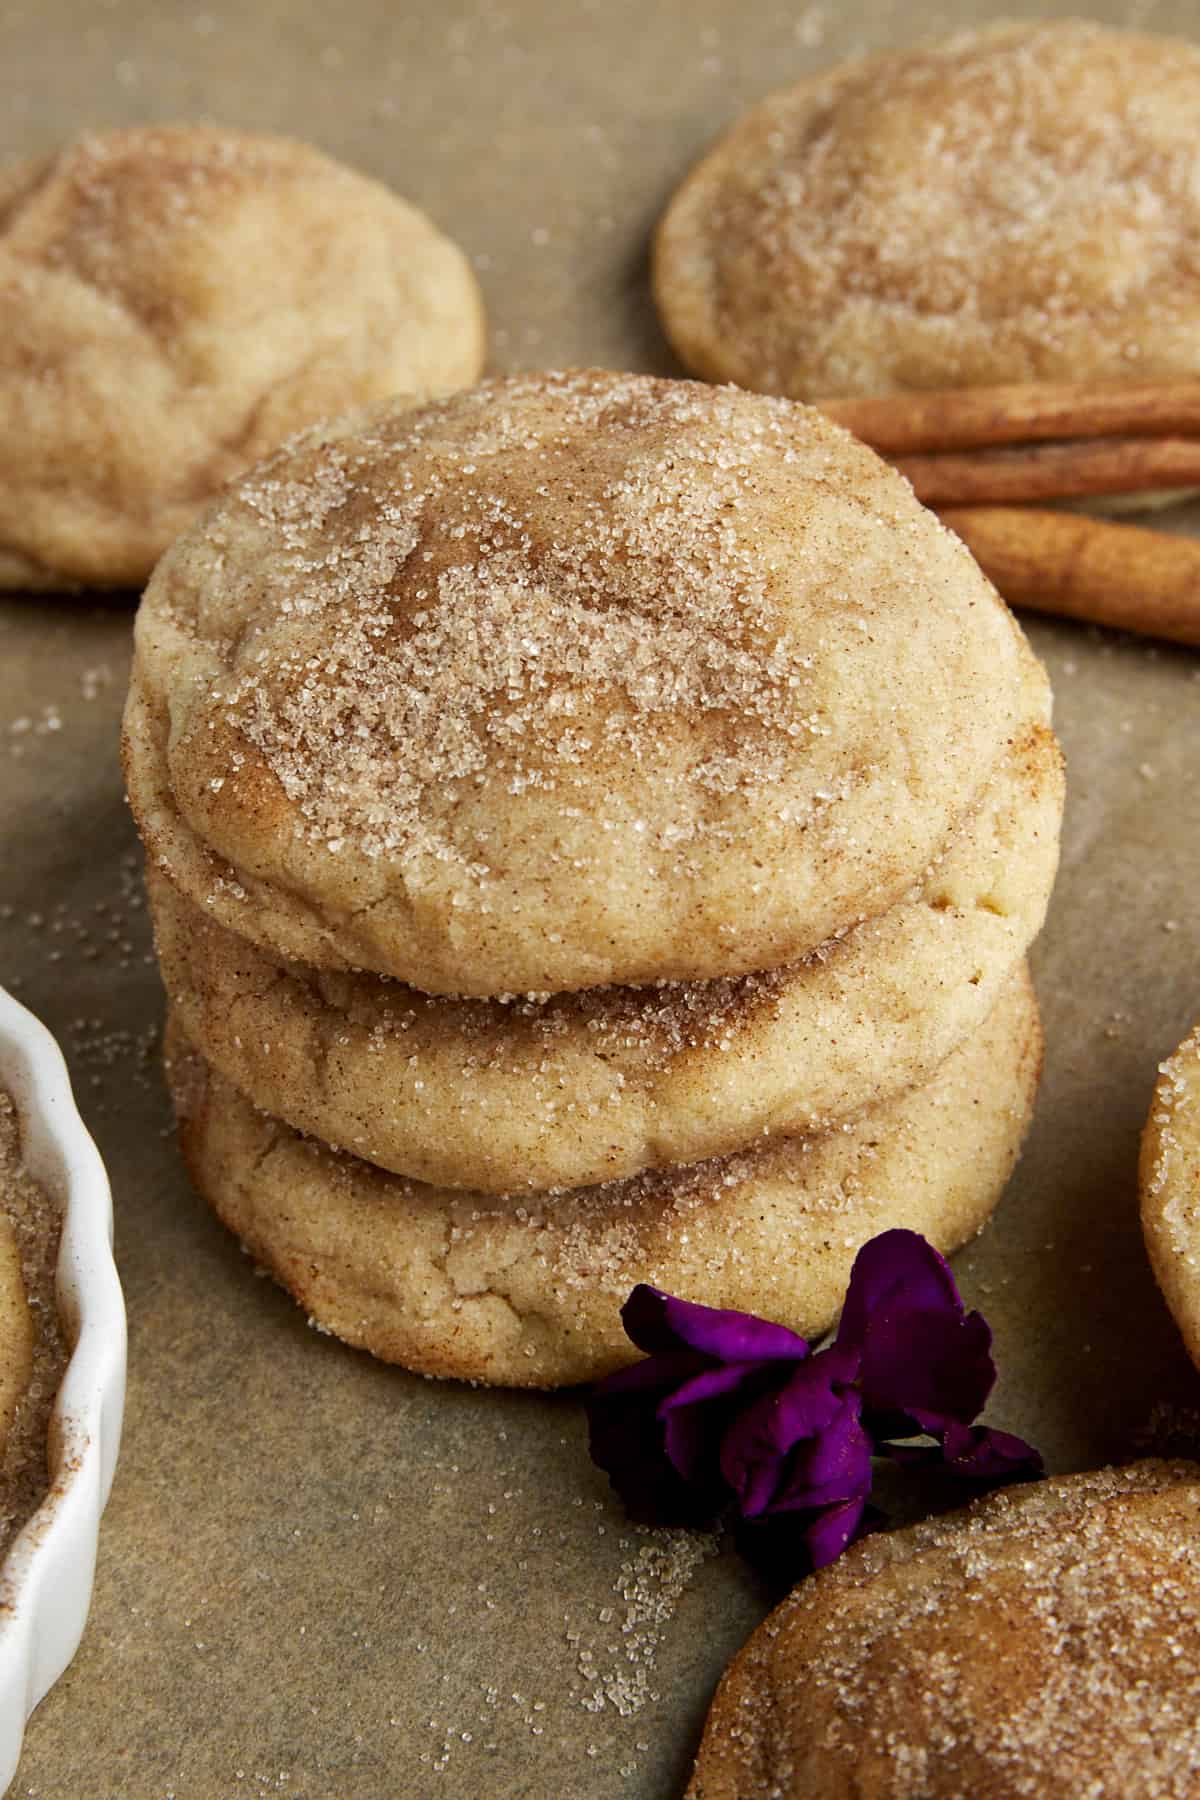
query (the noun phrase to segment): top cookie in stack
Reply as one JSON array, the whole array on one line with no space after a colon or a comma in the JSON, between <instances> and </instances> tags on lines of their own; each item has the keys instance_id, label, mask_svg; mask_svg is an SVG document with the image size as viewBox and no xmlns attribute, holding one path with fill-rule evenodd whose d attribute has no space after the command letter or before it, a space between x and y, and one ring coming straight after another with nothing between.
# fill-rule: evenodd
<instances>
[{"instance_id":1,"label":"top cookie in stack","mask_svg":"<svg viewBox=\"0 0 1200 1800\"><path fill-rule=\"evenodd\" d=\"M433 993L496 996L665 980L711 979L778 967L897 900L921 878L978 800L1022 714L1022 658L1014 623L967 555L877 458L814 413L745 395L634 377L584 375L496 382L414 413L398 409L312 431L241 483L162 562L140 612L129 724L131 797L149 845L177 886L223 923L270 950L324 968L367 968Z\"/></svg>"},{"instance_id":2,"label":"top cookie in stack","mask_svg":"<svg viewBox=\"0 0 1200 1800\"><path fill-rule=\"evenodd\" d=\"M387 1206L427 1206L442 1187L498 1194L621 1183L642 1171L739 1153L765 1136L813 1132L929 1080L1005 994L1030 1029L1010 981L1040 923L1055 865L1062 782L1044 678L1011 618L966 552L880 460L817 413L791 402L631 375L515 376L415 410L399 405L307 433L244 479L164 558L140 610L125 744L130 797L152 858L151 897L177 1032L228 1085L281 1120L401 1177Z\"/></svg>"}]
</instances>

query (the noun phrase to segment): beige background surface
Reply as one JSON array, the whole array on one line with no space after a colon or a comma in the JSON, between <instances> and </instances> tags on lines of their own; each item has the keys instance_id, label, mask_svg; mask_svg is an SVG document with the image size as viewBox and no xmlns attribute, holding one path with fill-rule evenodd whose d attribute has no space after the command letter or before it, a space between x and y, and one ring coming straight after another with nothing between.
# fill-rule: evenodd
<instances>
[{"instance_id":1,"label":"beige background surface","mask_svg":"<svg viewBox=\"0 0 1200 1800\"><path fill-rule=\"evenodd\" d=\"M372 1363L313 1333L189 1194L172 1146L156 1057L160 1001L115 752L133 604L0 603L0 975L59 1035L112 1176L132 1342L127 1437L103 1536L95 1606L81 1656L33 1720L12 1794L50 1800L189 1800L276 1793L303 1800L497 1796L656 1797L679 1791L717 1673L765 1604L729 1550L629 1530L588 1461L578 1401L438 1387ZM761 91L844 54L990 15L977 3L776 5L764 0L606 0L593 4L276 0L32 0L0 10L0 154L37 151L84 124L201 116L298 132L392 183L432 213L474 255L492 312L494 368L590 362L671 371L645 295L646 235L668 192L708 137ZM1135 1223L1134 1155L1157 1064L1200 1011L1200 659L1069 625L1034 623L1031 634L1053 672L1071 779L1063 873L1036 963L1050 1034L1037 1128L999 1216L957 1269L995 1324L1004 1379L989 1417L1034 1436L1062 1470L1188 1439L1200 1391L1150 1280ZM1088 8L1099 17L1200 34L1194 0Z\"/></svg>"}]
</instances>

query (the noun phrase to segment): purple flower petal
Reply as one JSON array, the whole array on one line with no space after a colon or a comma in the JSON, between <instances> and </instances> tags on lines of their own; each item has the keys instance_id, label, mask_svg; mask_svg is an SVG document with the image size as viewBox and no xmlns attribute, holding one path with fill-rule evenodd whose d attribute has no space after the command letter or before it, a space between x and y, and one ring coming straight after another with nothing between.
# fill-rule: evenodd
<instances>
[{"instance_id":1,"label":"purple flower petal","mask_svg":"<svg viewBox=\"0 0 1200 1800\"><path fill-rule=\"evenodd\" d=\"M775 1492L764 1511L791 1512L823 1507L855 1498L864 1498L870 1493L873 1476L873 1445L858 1416L857 1395L845 1395L835 1417L819 1437L795 1446L784 1462Z\"/></svg>"},{"instance_id":2,"label":"purple flower petal","mask_svg":"<svg viewBox=\"0 0 1200 1800\"><path fill-rule=\"evenodd\" d=\"M710 1365L695 1353L687 1350L677 1350L642 1359L602 1378L593 1385L591 1392L594 1396L615 1397L620 1395L642 1393L652 1390L660 1397L686 1382L699 1372L706 1371Z\"/></svg>"},{"instance_id":3,"label":"purple flower petal","mask_svg":"<svg viewBox=\"0 0 1200 1800\"><path fill-rule=\"evenodd\" d=\"M620 1313L627 1336L643 1351L653 1353L688 1348L727 1363L785 1359L798 1361L809 1355L808 1341L782 1326L742 1312L722 1310L675 1298L643 1283L634 1288Z\"/></svg>"},{"instance_id":4,"label":"purple flower petal","mask_svg":"<svg viewBox=\"0 0 1200 1800\"><path fill-rule=\"evenodd\" d=\"M821 1505L831 1496L840 1499L863 1490L864 1469L866 1489L870 1484L870 1445L858 1422L859 1402L857 1393L845 1391L841 1384L853 1373L854 1358L833 1347L796 1368L784 1384L762 1396L730 1425L723 1440L720 1459L722 1472L746 1518L777 1506Z\"/></svg>"},{"instance_id":5,"label":"purple flower petal","mask_svg":"<svg viewBox=\"0 0 1200 1800\"><path fill-rule=\"evenodd\" d=\"M870 1321L900 1299L908 1310L949 1311L961 1315L963 1307L949 1264L921 1235L906 1229L893 1229L880 1234L859 1249L852 1269L836 1339L839 1346L862 1347Z\"/></svg>"},{"instance_id":6,"label":"purple flower petal","mask_svg":"<svg viewBox=\"0 0 1200 1800\"><path fill-rule=\"evenodd\" d=\"M864 1245L854 1263L836 1343L858 1351L865 1413L898 1415L898 1419L878 1422L879 1433L902 1433L904 1419L915 1420L923 1430L938 1431L951 1419L966 1424L980 1411L995 1380L990 1330L980 1313L966 1314L949 1266L936 1250L916 1233L893 1229Z\"/></svg>"},{"instance_id":7,"label":"purple flower petal","mask_svg":"<svg viewBox=\"0 0 1200 1800\"><path fill-rule=\"evenodd\" d=\"M605 1471L630 1516L642 1523L658 1525L708 1524L729 1501L729 1491L720 1476L714 1453L706 1473L699 1468L688 1478L681 1475L665 1452L663 1427L657 1415L660 1396L656 1389L616 1388L610 1382L594 1389L588 1398L589 1448L592 1460Z\"/></svg>"},{"instance_id":8,"label":"purple flower petal","mask_svg":"<svg viewBox=\"0 0 1200 1800\"><path fill-rule=\"evenodd\" d=\"M792 1578L830 1562L880 1520L869 1504L875 1454L959 1480L990 1484L1040 1475L1041 1459L1022 1439L972 1424L995 1380L990 1331L980 1314L966 1312L947 1263L924 1239L909 1231L890 1231L863 1247L856 1259L836 1340L814 1355L803 1337L768 1321L683 1301L643 1284L632 1292L622 1314L630 1339L650 1355L596 1385L588 1400L591 1450L634 1518L652 1523L707 1523L734 1504L739 1545L760 1568Z\"/></svg>"},{"instance_id":9,"label":"purple flower petal","mask_svg":"<svg viewBox=\"0 0 1200 1800\"><path fill-rule=\"evenodd\" d=\"M809 1357L807 1341L785 1328L737 1312L725 1312L680 1300L643 1284L634 1289L621 1313L628 1333L638 1346L651 1352L644 1361L596 1383L588 1402L592 1458L605 1470L630 1513L641 1521L668 1524L713 1517L732 1497L719 1468L719 1451L725 1430L739 1409L754 1402L772 1380L785 1379L789 1366Z\"/></svg>"},{"instance_id":10,"label":"purple flower petal","mask_svg":"<svg viewBox=\"0 0 1200 1800\"><path fill-rule=\"evenodd\" d=\"M817 1568L835 1559L848 1546L886 1522L878 1509L855 1501L813 1514L773 1514L738 1524L734 1537L739 1550L776 1592L785 1590Z\"/></svg>"},{"instance_id":11,"label":"purple flower petal","mask_svg":"<svg viewBox=\"0 0 1200 1800\"><path fill-rule=\"evenodd\" d=\"M827 1566L838 1558L860 1533L860 1528L866 1508L865 1496L829 1508L818 1515L808 1527L805 1534L811 1565L814 1570Z\"/></svg>"},{"instance_id":12,"label":"purple flower petal","mask_svg":"<svg viewBox=\"0 0 1200 1800\"><path fill-rule=\"evenodd\" d=\"M733 1421L722 1440L720 1459L723 1475L738 1498L743 1516L751 1517L764 1510L775 1492L785 1457L797 1442L815 1438L831 1423L840 1403L822 1359L818 1356L796 1369L784 1383L759 1398Z\"/></svg>"},{"instance_id":13,"label":"purple flower petal","mask_svg":"<svg viewBox=\"0 0 1200 1800\"><path fill-rule=\"evenodd\" d=\"M778 1378L778 1365L754 1363L704 1368L660 1400L656 1414L662 1425L664 1451L679 1474L688 1480L698 1475L705 1464L718 1459L721 1440L731 1414L752 1403L769 1380ZM735 1404L716 1413L712 1403L733 1398ZM667 1359L650 1358L651 1363Z\"/></svg>"},{"instance_id":14,"label":"purple flower petal","mask_svg":"<svg viewBox=\"0 0 1200 1800\"><path fill-rule=\"evenodd\" d=\"M1045 1473L1042 1456L1022 1438L993 1428L960 1426L952 1423L946 1430L942 1447L944 1465L952 1474L968 1479L995 1483L1003 1481L1037 1479Z\"/></svg>"},{"instance_id":15,"label":"purple flower petal","mask_svg":"<svg viewBox=\"0 0 1200 1800\"><path fill-rule=\"evenodd\" d=\"M991 1354L991 1332L981 1315L908 1309L899 1297L869 1321L861 1351L860 1377L865 1411L901 1413L915 1419L923 1430L935 1432L952 1420L967 1425L983 1407L995 1381L995 1367Z\"/></svg>"},{"instance_id":16,"label":"purple flower petal","mask_svg":"<svg viewBox=\"0 0 1200 1800\"><path fill-rule=\"evenodd\" d=\"M764 1370L759 1362L719 1365L706 1364L685 1378L665 1395L660 1404L660 1417L665 1417L671 1412L692 1407L726 1395L759 1379L780 1379L781 1373L774 1365ZM648 1366L666 1362L665 1356L648 1359ZM700 1362L699 1356L689 1353L693 1364ZM786 1369L781 1375L786 1379Z\"/></svg>"}]
</instances>

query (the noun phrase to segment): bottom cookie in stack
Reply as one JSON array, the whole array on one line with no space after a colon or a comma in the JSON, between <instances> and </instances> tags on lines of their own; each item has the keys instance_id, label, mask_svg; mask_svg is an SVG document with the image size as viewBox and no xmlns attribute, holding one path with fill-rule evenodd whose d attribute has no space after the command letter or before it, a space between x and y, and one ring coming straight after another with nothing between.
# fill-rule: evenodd
<instances>
[{"instance_id":1,"label":"bottom cookie in stack","mask_svg":"<svg viewBox=\"0 0 1200 1800\"><path fill-rule=\"evenodd\" d=\"M257 1109L193 1049L174 1019L168 1029L168 1070L185 1158L196 1187L225 1223L308 1311L314 1323L354 1345L422 1373L502 1385L551 1387L591 1380L635 1358L618 1313L632 1286L642 1280L705 1304L757 1312L812 1337L833 1323L857 1248L894 1225L915 1229L947 1253L978 1231L1003 1191L1029 1123L1043 1044L1033 990L1023 964L982 1026L949 1056L933 1079L821 1135L773 1139L750 1151L551 1195L485 1195L410 1181L303 1135Z\"/></svg>"}]
</instances>

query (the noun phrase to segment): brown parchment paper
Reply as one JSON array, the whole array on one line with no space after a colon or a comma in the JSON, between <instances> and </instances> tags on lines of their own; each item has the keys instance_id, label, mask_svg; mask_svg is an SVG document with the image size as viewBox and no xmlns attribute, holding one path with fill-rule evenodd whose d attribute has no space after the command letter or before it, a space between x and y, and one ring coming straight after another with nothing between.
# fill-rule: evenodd
<instances>
[{"instance_id":1,"label":"brown parchment paper","mask_svg":"<svg viewBox=\"0 0 1200 1800\"><path fill-rule=\"evenodd\" d=\"M279 1793L303 1800L659 1797L680 1791L716 1676L766 1605L734 1555L707 1539L632 1531L589 1462L577 1399L469 1391L382 1367L313 1332L190 1194L174 1152L157 1060L160 1002L116 752L133 602L0 601L0 976L58 1034L112 1179L131 1340L128 1423L81 1654L31 1722L12 1794L45 1800L193 1800ZM0 154L37 152L85 124L203 117L295 132L388 181L432 213L473 255L491 308L493 368L590 363L673 372L646 295L646 235L673 185L716 130L766 89L842 56L990 17L980 0L792 5L735 0L417 0L29 0L0 7ZM1200 1388L1149 1276L1136 1223L1134 1157L1158 1062L1200 1012L1200 658L1085 628L1031 621L1031 635L1054 677L1071 781L1062 873L1035 965L1049 1033L1046 1075L1031 1143L995 1221L956 1264L967 1294L994 1322L1003 1377L988 1417L1034 1438L1063 1471L1195 1439ZM1088 7L1107 21L1200 34L1193 0ZM1009 16L1085 9L1013 4Z\"/></svg>"}]
</instances>

